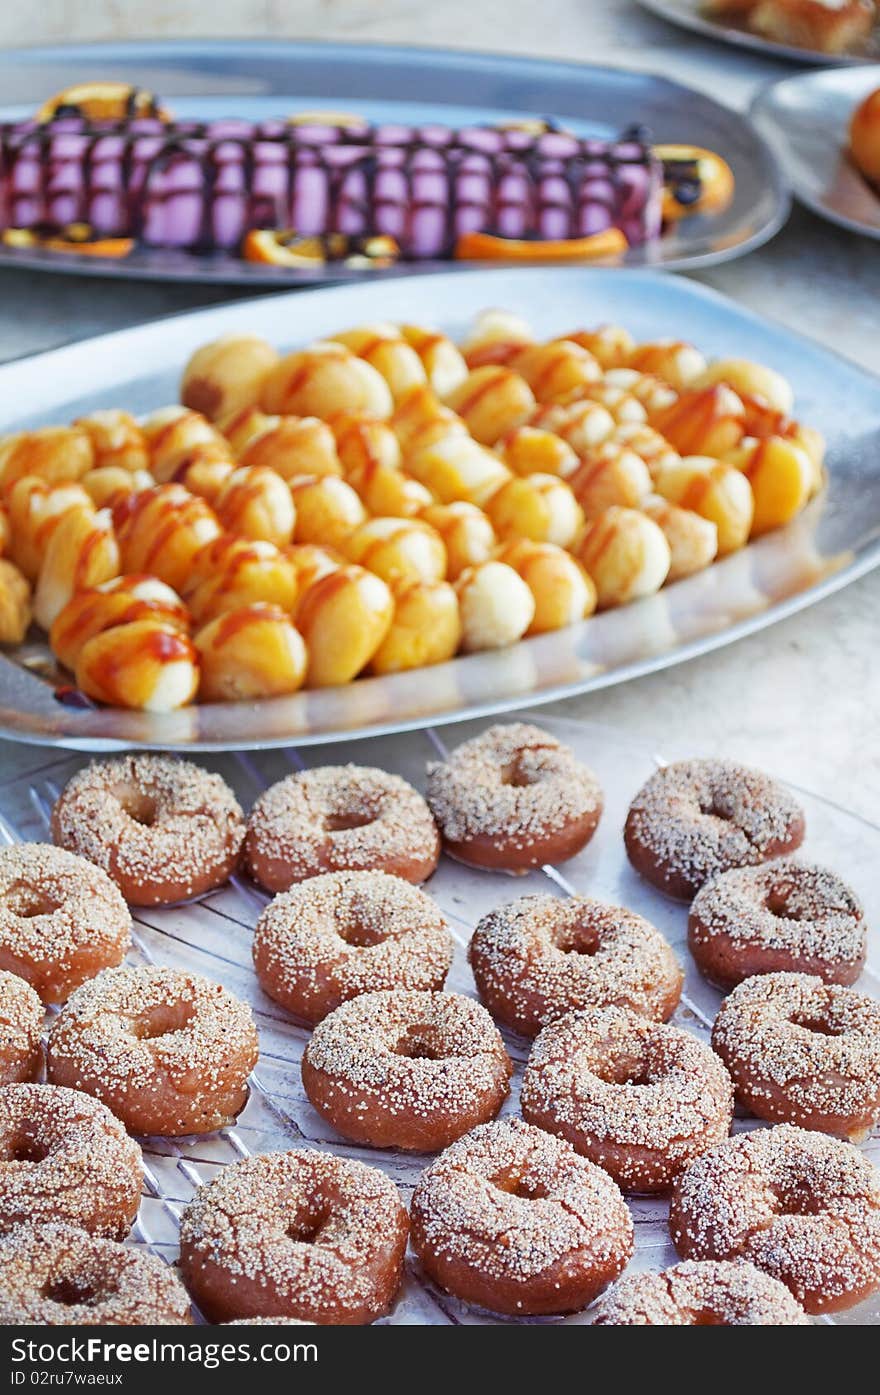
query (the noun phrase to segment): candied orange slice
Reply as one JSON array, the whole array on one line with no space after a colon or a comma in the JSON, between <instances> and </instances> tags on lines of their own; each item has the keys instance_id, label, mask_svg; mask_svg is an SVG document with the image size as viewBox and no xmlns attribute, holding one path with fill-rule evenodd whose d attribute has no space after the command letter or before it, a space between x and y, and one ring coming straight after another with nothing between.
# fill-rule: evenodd
<instances>
[{"instance_id":1,"label":"candied orange slice","mask_svg":"<svg viewBox=\"0 0 880 1395\"><path fill-rule=\"evenodd\" d=\"M37 112L36 121L43 123L50 121L61 111L75 112L90 120L120 120L130 117L156 117L167 121L170 115L161 107L155 94L127 83L115 81L96 81L72 85L49 99Z\"/></svg>"},{"instance_id":2,"label":"candied orange slice","mask_svg":"<svg viewBox=\"0 0 880 1395\"><path fill-rule=\"evenodd\" d=\"M48 250L97 257L104 257L120 259L130 254L135 244L132 238L103 238L87 241L55 237L48 237L38 242L38 246Z\"/></svg>"},{"instance_id":3,"label":"candied orange slice","mask_svg":"<svg viewBox=\"0 0 880 1395\"><path fill-rule=\"evenodd\" d=\"M619 229L610 229L582 238L559 240L531 240L504 238L484 233L463 233L456 242L455 257L462 260L496 260L576 262L618 258L626 252L629 245L625 236Z\"/></svg>"},{"instance_id":4,"label":"candied orange slice","mask_svg":"<svg viewBox=\"0 0 880 1395\"><path fill-rule=\"evenodd\" d=\"M341 234L332 234L322 237L303 237L290 230L264 229L252 231L246 235L242 247L244 260L283 267L314 267L330 261L349 261L358 265L381 266L389 265L399 257L399 248L394 239L384 236L353 239Z\"/></svg>"},{"instance_id":5,"label":"candied orange slice","mask_svg":"<svg viewBox=\"0 0 880 1395\"><path fill-rule=\"evenodd\" d=\"M725 210L732 201L735 188L735 178L729 165L713 151L701 147L678 144L654 145L653 154L664 164L665 184L663 199L663 218L665 222L672 222L696 214L716 214Z\"/></svg>"}]
</instances>

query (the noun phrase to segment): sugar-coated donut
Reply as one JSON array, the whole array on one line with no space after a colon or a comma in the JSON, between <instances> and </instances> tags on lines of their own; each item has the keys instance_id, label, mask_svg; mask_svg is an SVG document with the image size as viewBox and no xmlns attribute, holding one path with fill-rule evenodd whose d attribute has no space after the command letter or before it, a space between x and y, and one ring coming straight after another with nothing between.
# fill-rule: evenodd
<instances>
[{"instance_id":1,"label":"sugar-coated donut","mask_svg":"<svg viewBox=\"0 0 880 1395\"><path fill-rule=\"evenodd\" d=\"M573 1012L543 1028L532 1049L522 1086L521 1109L527 1121L567 1139L578 1152L605 1169L625 1192L658 1193L667 1192L680 1172L709 1147L727 1137L733 1117L733 1088L726 1070L709 1046L677 1027L649 1021L623 1008L611 1006Z\"/></svg>"},{"instance_id":2,"label":"sugar-coated donut","mask_svg":"<svg viewBox=\"0 0 880 1395\"><path fill-rule=\"evenodd\" d=\"M256 972L264 991L299 1019L314 1024L351 997L383 989L441 990L452 961L453 939L444 918L428 896L403 879L380 871L354 871L325 874L310 878L275 897L261 915L254 930L253 955Z\"/></svg>"},{"instance_id":3,"label":"sugar-coated donut","mask_svg":"<svg viewBox=\"0 0 880 1395\"><path fill-rule=\"evenodd\" d=\"M654 773L634 798L628 813L624 834L627 856L638 873L658 888L677 899L691 900L707 880L731 868L758 864L795 850L803 840L805 824L803 811L787 788L758 771L731 761L716 759L692 759L667 765Z\"/></svg>"},{"instance_id":4,"label":"sugar-coated donut","mask_svg":"<svg viewBox=\"0 0 880 1395\"><path fill-rule=\"evenodd\" d=\"M851 1144L786 1124L731 1137L702 1156L678 1180L672 1194L669 1224L674 1245L683 1259L744 1259L783 1281L809 1314L849 1309L880 1287L880 1171Z\"/></svg>"},{"instance_id":5,"label":"sugar-coated donut","mask_svg":"<svg viewBox=\"0 0 880 1395\"><path fill-rule=\"evenodd\" d=\"M35 1080L40 1072L43 1056L41 1041L44 1012L39 996L24 978L4 970L0 970L0 1086Z\"/></svg>"},{"instance_id":6,"label":"sugar-coated donut","mask_svg":"<svg viewBox=\"0 0 880 1395\"><path fill-rule=\"evenodd\" d=\"M382 1172L359 1162L310 1149L258 1156L224 1168L215 1180L201 1188L183 1214L181 1225L181 1271L202 1312L215 1323L235 1318L295 1318L322 1325L363 1325L383 1316L392 1305L401 1282L409 1222L396 1187Z\"/></svg>"},{"instance_id":7,"label":"sugar-coated donut","mask_svg":"<svg viewBox=\"0 0 880 1395\"><path fill-rule=\"evenodd\" d=\"M14 1084L0 1087L0 1233L21 1224L69 1223L93 1234L119 1239L127 1236L140 1204L142 1180L141 1150L106 1106L78 1090L43 1084Z\"/></svg>"},{"instance_id":8,"label":"sugar-coated donut","mask_svg":"<svg viewBox=\"0 0 880 1395\"><path fill-rule=\"evenodd\" d=\"M722 1004L713 1026L712 1045L730 1072L740 1105L766 1121L791 1123L861 1142L880 1117L880 1002L838 984L826 984L818 977L795 973L774 973L751 978L740 984Z\"/></svg>"},{"instance_id":9,"label":"sugar-coated donut","mask_svg":"<svg viewBox=\"0 0 880 1395\"><path fill-rule=\"evenodd\" d=\"M173 1267L151 1253L90 1235L76 1226L55 1224L38 1227L21 1226L0 1239L0 1324L16 1326L128 1325L133 1326L186 1325L192 1322L189 1297Z\"/></svg>"},{"instance_id":10,"label":"sugar-coated donut","mask_svg":"<svg viewBox=\"0 0 880 1395\"><path fill-rule=\"evenodd\" d=\"M93 762L73 776L57 801L52 816L53 841L104 868L130 905L163 905L207 892L223 884L235 869L245 831L244 815L224 779L190 762L152 754L140 754Z\"/></svg>"},{"instance_id":11,"label":"sugar-coated donut","mask_svg":"<svg viewBox=\"0 0 880 1395\"><path fill-rule=\"evenodd\" d=\"M437 867L440 840L431 813L421 795L401 777L374 768L348 765L319 767L287 776L264 792L251 810L244 847L245 864L252 877L270 892L284 891L295 883L325 872L364 870L384 871L414 883L425 881Z\"/></svg>"},{"instance_id":12,"label":"sugar-coated donut","mask_svg":"<svg viewBox=\"0 0 880 1395\"><path fill-rule=\"evenodd\" d=\"M664 1021L670 1017L678 1003L684 975L670 946L648 921L628 910L580 896L561 900L549 895L525 896L484 916L476 928L467 953L480 997L496 1019L524 1035L535 1036L547 1023L577 1008L612 1005L628 1008L646 1018Z\"/></svg>"},{"instance_id":13,"label":"sugar-coated donut","mask_svg":"<svg viewBox=\"0 0 880 1395\"><path fill-rule=\"evenodd\" d=\"M476 1125L496 1116L507 1094L512 1067L500 1034L485 1009L472 999L456 994L397 990L361 994L334 1011L315 1028L302 1060L303 1085L312 1104L342 1135L359 1143L427 1152L444 1147Z\"/></svg>"},{"instance_id":14,"label":"sugar-coated donut","mask_svg":"<svg viewBox=\"0 0 880 1395\"><path fill-rule=\"evenodd\" d=\"M247 1078L258 1059L258 1038L250 1008L218 984L186 971L156 966L111 969L85 985L72 996L50 1032L47 1054L48 1080L83 1091L105 1102L133 1134L171 1136L213 1132L234 1120L248 1098Z\"/></svg>"},{"instance_id":15,"label":"sugar-coated donut","mask_svg":"<svg viewBox=\"0 0 880 1395\"><path fill-rule=\"evenodd\" d=\"M715 877L702 888L691 905L688 926L689 947L702 973L719 987L730 988L752 975L781 971L818 975L823 981L851 985L860 974L866 957L866 927L862 907L852 890L834 872L816 865L783 859L764 866L736 868Z\"/></svg>"},{"instance_id":16,"label":"sugar-coated donut","mask_svg":"<svg viewBox=\"0 0 880 1395\"><path fill-rule=\"evenodd\" d=\"M423 1174L414 1193L411 1210L412 1244L428 1277L454 1296L492 1311L515 1316L562 1313L580 1310L621 1273L633 1250L633 1222L617 1186L605 1172L577 1154L570 1145L518 1119L507 1119L480 1126L448 1148Z\"/></svg>"},{"instance_id":17,"label":"sugar-coated donut","mask_svg":"<svg viewBox=\"0 0 880 1395\"><path fill-rule=\"evenodd\" d=\"M769 1325L811 1325L809 1319L784 1284L747 1262L703 1260L683 1262L662 1272L648 1271L623 1277L599 1302L593 1325L707 1325L730 1326Z\"/></svg>"},{"instance_id":18,"label":"sugar-coated donut","mask_svg":"<svg viewBox=\"0 0 880 1395\"><path fill-rule=\"evenodd\" d=\"M519 871L571 858L588 843L598 825L603 805L602 789L593 773L576 759L573 752L551 735L532 725L516 723L494 726L459 746L446 760L428 765L427 799L442 832L445 850L459 860L481 867Z\"/></svg>"},{"instance_id":19,"label":"sugar-coated donut","mask_svg":"<svg viewBox=\"0 0 880 1395\"><path fill-rule=\"evenodd\" d=\"M130 944L131 918L122 895L106 873L83 858L52 844L20 844L0 849L0 968L27 980L44 1003L63 1003L77 987L103 969L120 964Z\"/></svg>"}]
</instances>

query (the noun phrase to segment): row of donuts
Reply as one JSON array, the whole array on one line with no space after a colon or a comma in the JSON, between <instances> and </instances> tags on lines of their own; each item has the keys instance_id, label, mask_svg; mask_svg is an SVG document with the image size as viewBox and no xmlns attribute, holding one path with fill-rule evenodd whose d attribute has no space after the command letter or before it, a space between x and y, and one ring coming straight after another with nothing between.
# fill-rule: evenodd
<instances>
[{"instance_id":1,"label":"row of donuts","mask_svg":"<svg viewBox=\"0 0 880 1395\"><path fill-rule=\"evenodd\" d=\"M449 1005L450 1009L452 1006L452 1002L450 1001L451 997L451 995L442 995L443 997ZM421 1052L417 1050L416 1055L417 1059L420 1058L421 1054ZM468 1004L468 1007L472 1009L473 1009L475 1005L471 1004ZM433 1146L438 1146L438 1144L436 1140L435 1140L433 1144ZM459 1000L462 1002L466 1004L467 1004L467 1000ZM364 1003L363 1006L363 1008L366 1008L368 1004ZM468 1120L465 1120L465 1128L467 1125ZM362 1014L366 1019L366 1014L363 1014L363 1009L362 1010ZM307 886L304 890L308 890ZM490 1111L490 1113L493 1112L495 1111ZM488 1019L486 1019L487 1021L488 1023ZM425 1146L424 1144L421 1146ZM441 1140L440 1140L441 1142L443 1141ZM409 1145L412 1146L412 1144ZM674 1007L674 1002L673 1005ZM673 1029L668 1029L671 1030Z\"/></svg>"},{"instance_id":2,"label":"row of donuts","mask_svg":"<svg viewBox=\"0 0 880 1395\"><path fill-rule=\"evenodd\" d=\"M234 1165L198 1190L181 1221L181 1272L202 1313L213 1321L271 1317L323 1323L367 1323L387 1312L400 1287L408 1230L424 1272L455 1297L505 1315L577 1312L621 1274L633 1251L633 1223L604 1152L600 1167L569 1131L528 1122L535 1101L527 1071L522 1118L482 1123L456 1139L424 1173L416 1186L409 1220L393 1182L375 1168L313 1150L260 1156ZM636 1275L599 1306L599 1322L698 1322L708 1306L716 1323L803 1322L803 1313L846 1309L880 1286L880 1176L868 1160L847 1144L788 1125L726 1139L731 1088L717 1062L715 1108L725 1118L720 1141L695 1155L673 1183L669 1230L682 1257L715 1264L686 1266L680 1281L691 1294L691 1314L672 1286L658 1314L654 1275ZM125 1234L138 1206L140 1153L106 1106L72 1088L11 1084L2 1089L4 1160L0 1166L0 1311L5 1321L52 1323L188 1321L188 1298L170 1271L104 1237ZM347 1006L391 1008L410 1007L420 1040L397 1038L405 1069L450 1105L448 1068L462 1063L443 1054L422 1018L436 1008L448 1028L448 1010L470 1001L442 994L390 993L360 996ZM706 1049L674 1028L653 1028L677 1043L682 1071L702 1066L702 1078L670 1089L675 1070L642 1080L656 1097L643 1102L655 1132L659 1113L673 1104L676 1124L706 1101ZM653 1025L619 1009L571 1014L549 1027L567 1051L586 1025L600 1038L611 1027L650 1034ZM601 1053L604 1082L622 1064L623 1095L634 1096L632 1057ZM539 1039L537 1072L552 1061L551 1043ZM638 1143L629 1131L617 1153L639 1156ZM93 982L101 994L102 980L135 971L116 970ZM715 1130L704 1117L703 1147ZM617 1115L632 1120L621 1099Z\"/></svg>"},{"instance_id":3,"label":"row of donuts","mask_svg":"<svg viewBox=\"0 0 880 1395\"><path fill-rule=\"evenodd\" d=\"M675 339L639 344L619 325L579 331L544 343L514 314L483 314L460 348L445 336L413 325L362 325L284 357L253 335L227 336L198 350L184 371L180 405L161 409L141 423L124 410L95 411L71 424L0 437L0 554L0 641L20 643L33 614L59 660L89 697L118 705L168 710L192 701L241 700L348 682L364 671L380 674L418 667L573 624L595 611L651 594L793 518L822 486L824 444L816 432L792 419L792 388L778 373L742 359L708 362L694 346Z\"/></svg>"}]
</instances>

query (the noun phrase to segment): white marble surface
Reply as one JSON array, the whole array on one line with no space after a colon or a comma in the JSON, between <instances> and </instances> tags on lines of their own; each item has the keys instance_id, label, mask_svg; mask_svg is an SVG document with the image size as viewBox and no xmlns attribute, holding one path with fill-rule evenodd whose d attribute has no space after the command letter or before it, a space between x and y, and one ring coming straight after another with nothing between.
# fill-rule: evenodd
<instances>
[{"instance_id":1,"label":"white marble surface","mask_svg":"<svg viewBox=\"0 0 880 1395\"><path fill-rule=\"evenodd\" d=\"M880 665L880 572L768 631L676 669L559 705L558 709L648 736L657 749L719 751L765 766L874 820L880 800ZM659 71L743 108L757 86L792 70L781 65L697 39L667 26L622 0L459 0L213 0L44 0L23 19L21 6L0 7L0 43L17 44L96 38L215 36L277 36L408 42L572 58ZM879 373L880 254L877 244L839 231L798 210L785 230L768 247L698 278L739 300L828 344ZM110 283L0 272L0 360L221 298L203 288L176 289L132 283L123 290ZM39 763L39 754L0 749L0 761L8 768Z\"/></svg>"}]
</instances>

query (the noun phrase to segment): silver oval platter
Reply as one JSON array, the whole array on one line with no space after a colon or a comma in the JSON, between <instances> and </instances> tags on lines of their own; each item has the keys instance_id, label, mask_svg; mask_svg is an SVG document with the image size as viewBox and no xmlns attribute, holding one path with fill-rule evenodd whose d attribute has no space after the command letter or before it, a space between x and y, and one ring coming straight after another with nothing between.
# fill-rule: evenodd
<instances>
[{"instance_id":1,"label":"silver oval platter","mask_svg":"<svg viewBox=\"0 0 880 1395\"><path fill-rule=\"evenodd\" d=\"M818 215L849 230L880 239L880 194L871 187L855 166L847 154L849 121L858 103L880 85L880 64L855 68L811 71L770 85L757 94L752 106L752 119L777 152L796 198Z\"/></svg>"},{"instance_id":2,"label":"silver oval platter","mask_svg":"<svg viewBox=\"0 0 880 1395\"><path fill-rule=\"evenodd\" d=\"M745 254L774 235L788 215L789 199L775 160L746 118L703 95L659 76L600 67L509 57L374 45L203 41L199 42L85 45L0 52L0 121L32 117L40 102L74 84L113 79L152 90L181 118L283 117L304 109L355 112L371 120L408 123L485 124L536 116L552 118L579 134L611 138L632 125L644 125L657 143L699 144L715 150L731 165L736 182L733 201L722 214L684 219L652 245L629 250L624 265L676 269L703 267ZM230 254L199 254L140 246L123 259L0 246L0 264L62 273L241 285L253 288L307 284L466 268L464 263L424 262L366 272L335 265L290 269L247 262Z\"/></svg>"},{"instance_id":3,"label":"silver oval platter","mask_svg":"<svg viewBox=\"0 0 880 1395\"><path fill-rule=\"evenodd\" d=\"M863 63L880 57L880 38L873 36L862 52L836 54L772 41L741 27L716 20L704 15L701 0L637 0L642 8L669 22L699 35L740 48L749 49L763 54L767 57L820 66L844 66Z\"/></svg>"},{"instance_id":4,"label":"silver oval platter","mask_svg":"<svg viewBox=\"0 0 880 1395\"><path fill-rule=\"evenodd\" d=\"M0 659L0 734L24 740L94 750L135 745L212 750L325 742L505 711L525 703L563 698L675 664L764 627L842 587L880 563L880 398L876 379L821 346L748 312L716 293L682 279L641 271L628 274L594 268L494 270L337 287L242 302L172 317L8 364L0 369L1 431L69 420L94 408L120 406L142 413L176 400L181 367L195 347L224 333L252 331L288 348L350 325L379 320L413 320L461 336L481 308L504 306L527 318L541 337L564 332L579 323L620 322L645 341L674 333L695 341L708 355L752 357L784 372L795 385L797 414L819 428L828 440L829 485L793 523L655 596L504 650L461 657L446 664L250 704L204 704L169 714L69 707L56 698L54 682L46 675L46 646L26 645Z\"/></svg>"}]
</instances>

